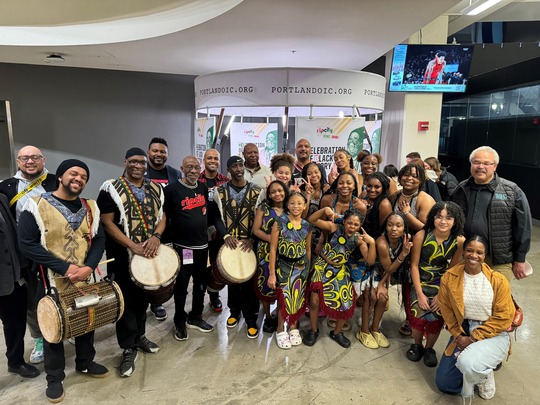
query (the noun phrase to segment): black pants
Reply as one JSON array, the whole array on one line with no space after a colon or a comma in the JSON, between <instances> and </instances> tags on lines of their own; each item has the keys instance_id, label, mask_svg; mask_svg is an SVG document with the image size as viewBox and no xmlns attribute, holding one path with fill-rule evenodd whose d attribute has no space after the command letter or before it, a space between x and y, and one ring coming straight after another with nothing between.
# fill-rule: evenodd
<instances>
[{"instance_id":1,"label":"black pants","mask_svg":"<svg viewBox=\"0 0 540 405\"><path fill-rule=\"evenodd\" d=\"M26 286L15 283L13 292L6 296L0 296L0 318L3 324L3 329L7 351L6 349L7 364L10 367L18 368L24 361L24 339L26 328L27 296L27 291Z\"/></svg>"},{"instance_id":2,"label":"black pants","mask_svg":"<svg viewBox=\"0 0 540 405\"><path fill-rule=\"evenodd\" d=\"M44 368L47 375L46 379L49 382L60 382L64 380L65 376L65 364L64 343L62 342L55 344L50 343L44 340ZM76 358L75 357L76 368L82 370L86 368L93 360L95 356L94 341L94 331L75 338L75 342Z\"/></svg>"},{"instance_id":3,"label":"black pants","mask_svg":"<svg viewBox=\"0 0 540 405\"><path fill-rule=\"evenodd\" d=\"M216 261L218 252L220 247L222 246L222 244L216 241L209 241L208 248L208 253L210 264L210 265L207 269L208 273L209 281L211 276L212 268ZM209 295L211 301L214 300L219 299L219 292L212 292L208 291L208 295Z\"/></svg>"},{"instance_id":4,"label":"black pants","mask_svg":"<svg viewBox=\"0 0 540 405\"><path fill-rule=\"evenodd\" d=\"M244 317L247 324L255 323L257 319L259 310L259 301L256 295L255 290L254 277L244 283L236 284L232 284L228 285L228 305L231 315L238 318L241 312Z\"/></svg>"},{"instance_id":5,"label":"black pants","mask_svg":"<svg viewBox=\"0 0 540 405\"><path fill-rule=\"evenodd\" d=\"M131 280L127 266L124 270L118 269L113 272L114 276L114 281L118 283L124 298L124 311L123 315L116 323L116 332L118 344L122 349L135 348L139 342L141 337L145 335L146 315L149 303L145 291Z\"/></svg>"},{"instance_id":6,"label":"black pants","mask_svg":"<svg viewBox=\"0 0 540 405\"><path fill-rule=\"evenodd\" d=\"M210 270L207 267L208 249L193 250L193 264L183 264L182 257L182 248L174 246L182 262L181 269L176 281L174 289L175 312L174 321L174 325L180 325L186 322L188 315L185 310L185 306L190 278L193 278L192 304L192 308L189 314L189 319L195 319L201 317L204 307L204 297L210 274Z\"/></svg>"}]
</instances>

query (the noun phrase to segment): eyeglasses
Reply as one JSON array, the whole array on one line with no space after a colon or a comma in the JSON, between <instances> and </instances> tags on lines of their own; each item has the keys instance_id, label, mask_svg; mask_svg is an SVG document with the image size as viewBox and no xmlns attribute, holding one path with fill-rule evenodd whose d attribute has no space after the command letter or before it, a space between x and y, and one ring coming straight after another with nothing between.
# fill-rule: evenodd
<instances>
[{"instance_id":1,"label":"eyeglasses","mask_svg":"<svg viewBox=\"0 0 540 405\"><path fill-rule=\"evenodd\" d=\"M188 166L184 166L184 169L189 172L195 169L195 170L199 171L201 170L201 166L200 166L186 165Z\"/></svg>"},{"instance_id":2,"label":"eyeglasses","mask_svg":"<svg viewBox=\"0 0 540 405\"><path fill-rule=\"evenodd\" d=\"M21 155L23 156L18 156L17 159L23 163L25 163L31 160L35 162L42 159L44 157L41 155L32 155L26 156L28 155Z\"/></svg>"},{"instance_id":3,"label":"eyeglasses","mask_svg":"<svg viewBox=\"0 0 540 405\"><path fill-rule=\"evenodd\" d=\"M136 166L138 165L144 167L147 165L147 161L145 160L127 160L128 164L132 166Z\"/></svg>"},{"instance_id":4,"label":"eyeglasses","mask_svg":"<svg viewBox=\"0 0 540 405\"><path fill-rule=\"evenodd\" d=\"M471 162L472 165L477 166L483 166L487 167L495 165L495 163L493 162L482 162L474 160L474 161Z\"/></svg>"}]
</instances>

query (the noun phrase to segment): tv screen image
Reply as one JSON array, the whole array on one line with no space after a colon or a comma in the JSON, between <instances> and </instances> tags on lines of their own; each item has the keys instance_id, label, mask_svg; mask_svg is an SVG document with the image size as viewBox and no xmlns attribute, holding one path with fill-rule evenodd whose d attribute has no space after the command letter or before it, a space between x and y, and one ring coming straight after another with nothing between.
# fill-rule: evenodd
<instances>
[{"instance_id":1,"label":"tv screen image","mask_svg":"<svg viewBox=\"0 0 540 405\"><path fill-rule=\"evenodd\" d=\"M468 80L473 50L473 46L451 45L410 45L402 44L394 48L391 73L389 83L389 91L406 92L465 92Z\"/></svg>"}]
</instances>

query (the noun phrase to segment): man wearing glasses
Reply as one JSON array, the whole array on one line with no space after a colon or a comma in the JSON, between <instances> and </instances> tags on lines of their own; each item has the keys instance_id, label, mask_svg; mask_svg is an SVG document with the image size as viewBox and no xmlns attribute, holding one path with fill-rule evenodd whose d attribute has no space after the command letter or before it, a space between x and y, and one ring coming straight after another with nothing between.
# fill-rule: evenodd
<instances>
[{"instance_id":1,"label":"man wearing glasses","mask_svg":"<svg viewBox=\"0 0 540 405\"><path fill-rule=\"evenodd\" d=\"M144 178L147 164L147 153L140 148L135 147L128 150L125 155L123 175L116 179L104 181L97 202L101 215L101 219L106 235L106 250L108 258L116 258L107 267L108 274L113 274L123 293L125 305L124 314L116 324L116 333L118 342L123 351L119 372L121 377L130 377L134 371L138 350L148 353L157 353L160 348L156 343L152 342L145 337L146 313L149 301L145 292L132 281L129 271L130 258L134 255L153 257L157 255L162 234L165 228L165 217L163 211L164 195L160 185Z\"/></svg>"},{"instance_id":2,"label":"man wearing glasses","mask_svg":"<svg viewBox=\"0 0 540 405\"><path fill-rule=\"evenodd\" d=\"M532 228L531 214L528 201L523 191L514 183L498 176L496 171L499 160L499 156L496 150L488 146L481 146L470 153L471 177L460 183L451 195L450 200L455 202L463 208L466 217L465 230L465 236L479 235L485 238L489 243L489 250L486 257L486 263L495 270L500 272L510 281L513 276L519 280L526 277L525 262L526 255L530 247Z\"/></svg>"},{"instance_id":3,"label":"man wearing glasses","mask_svg":"<svg viewBox=\"0 0 540 405\"><path fill-rule=\"evenodd\" d=\"M51 192L56 190L56 176L48 172L45 166L45 159L40 149L29 145L18 150L17 159L18 170L14 177L5 180L0 183L0 192L7 197L11 214L17 223L21 212L27 200L34 196L38 196L46 192ZM44 361L43 340L37 321L36 304L37 279L36 274L32 275L29 271L30 266L26 263L21 263L22 276L25 278L28 295L28 305L27 320L28 324L31 336L35 339L34 348L30 356L30 363L38 364Z\"/></svg>"}]
</instances>

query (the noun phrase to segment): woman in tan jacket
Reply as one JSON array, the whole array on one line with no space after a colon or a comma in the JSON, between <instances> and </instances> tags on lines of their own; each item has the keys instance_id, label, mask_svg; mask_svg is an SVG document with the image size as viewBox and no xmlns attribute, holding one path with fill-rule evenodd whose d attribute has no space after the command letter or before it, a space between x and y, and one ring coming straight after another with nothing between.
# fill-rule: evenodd
<instances>
[{"instance_id":1,"label":"woman in tan jacket","mask_svg":"<svg viewBox=\"0 0 540 405\"><path fill-rule=\"evenodd\" d=\"M438 299L439 306L448 329L452 336L449 342L436 373L436 385L442 392L456 394L461 392L465 404L470 404L474 395L474 386L478 386L479 396L484 399L491 399L495 393L495 383L493 371L509 352L510 338L507 331L511 326L515 310L510 290L510 285L504 276L494 271L484 263L486 253L487 243L481 236L472 236L466 240L463 246L463 262L449 269L442 277Z\"/></svg>"}]
</instances>

